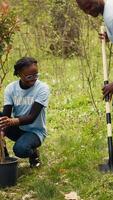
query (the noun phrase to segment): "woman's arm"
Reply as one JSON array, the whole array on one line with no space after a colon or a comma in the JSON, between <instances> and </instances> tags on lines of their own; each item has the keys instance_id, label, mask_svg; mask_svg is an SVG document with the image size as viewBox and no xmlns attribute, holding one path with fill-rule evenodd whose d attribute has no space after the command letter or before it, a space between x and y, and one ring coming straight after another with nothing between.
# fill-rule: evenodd
<instances>
[{"instance_id":1,"label":"woman's arm","mask_svg":"<svg viewBox=\"0 0 113 200\"><path fill-rule=\"evenodd\" d=\"M3 116L11 117L12 109L13 106L11 105L5 105L3 108L3 113L2 111Z\"/></svg>"},{"instance_id":2,"label":"woman's arm","mask_svg":"<svg viewBox=\"0 0 113 200\"><path fill-rule=\"evenodd\" d=\"M0 128L3 129L8 127L9 126L13 126L17 125L17 126L21 125L25 125L33 123L40 113L40 112L43 107L44 106L39 103L35 102L34 103L31 109L29 114L26 116L17 117L19 116L15 117L17 118L13 118L9 117L12 115L10 114L12 110L10 106L8 109L8 107L4 109L4 113L3 111L4 114L3 117L0 118Z\"/></svg>"},{"instance_id":3,"label":"woman's arm","mask_svg":"<svg viewBox=\"0 0 113 200\"><path fill-rule=\"evenodd\" d=\"M43 105L39 103L35 102L34 103L31 109L29 114L27 116L23 116L19 117L19 125L25 125L33 123L36 119L40 113L42 108L43 108Z\"/></svg>"}]
</instances>

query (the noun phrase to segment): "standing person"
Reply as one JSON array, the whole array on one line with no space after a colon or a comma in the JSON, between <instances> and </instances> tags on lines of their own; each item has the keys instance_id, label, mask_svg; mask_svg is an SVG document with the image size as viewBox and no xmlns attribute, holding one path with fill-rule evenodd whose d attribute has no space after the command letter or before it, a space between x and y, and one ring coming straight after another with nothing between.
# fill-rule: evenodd
<instances>
[{"instance_id":1,"label":"standing person","mask_svg":"<svg viewBox=\"0 0 113 200\"><path fill-rule=\"evenodd\" d=\"M78 5L85 13L90 15L94 17L96 17L100 15L103 15L104 21L107 29L107 33L103 34L105 35L100 34L101 39L105 38L108 42L108 37L109 39L113 44L113 0L76 0L78 4ZM103 87L103 93L104 97L109 94L110 94L110 99L111 99L113 92L113 83L110 83Z\"/></svg>"},{"instance_id":2,"label":"standing person","mask_svg":"<svg viewBox=\"0 0 113 200\"><path fill-rule=\"evenodd\" d=\"M16 156L22 158L29 158L30 167L40 166L39 152L36 148L40 147L46 136L46 118L45 120L46 115L45 111L48 104L49 88L47 84L39 80L38 79L38 67L37 60L31 57L24 57L18 60L14 66L14 74L20 79L13 82L8 85L5 90L4 95L4 104L3 111L0 115L0 129L4 130L5 136L16 142L13 147L13 150ZM5 152L6 156L9 156L6 147Z\"/></svg>"}]
</instances>

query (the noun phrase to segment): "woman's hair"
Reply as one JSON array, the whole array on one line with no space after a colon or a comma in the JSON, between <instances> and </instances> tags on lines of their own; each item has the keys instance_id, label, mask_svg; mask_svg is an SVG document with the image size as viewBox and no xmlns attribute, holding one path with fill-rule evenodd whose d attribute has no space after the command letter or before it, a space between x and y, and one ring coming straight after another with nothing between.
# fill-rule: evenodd
<instances>
[{"instance_id":1,"label":"woman's hair","mask_svg":"<svg viewBox=\"0 0 113 200\"><path fill-rule=\"evenodd\" d=\"M33 64L37 64L37 60L31 57L22 57L22 58L18 60L14 66L14 75L16 75L17 76L22 68L27 67L28 67Z\"/></svg>"}]
</instances>

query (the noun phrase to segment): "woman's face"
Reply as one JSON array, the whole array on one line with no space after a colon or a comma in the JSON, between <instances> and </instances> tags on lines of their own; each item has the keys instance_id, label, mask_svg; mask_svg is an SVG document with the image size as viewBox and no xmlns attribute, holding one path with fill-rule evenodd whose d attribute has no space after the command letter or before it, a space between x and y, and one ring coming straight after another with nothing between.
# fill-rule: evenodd
<instances>
[{"instance_id":1,"label":"woman's face","mask_svg":"<svg viewBox=\"0 0 113 200\"><path fill-rule=\"evenodd\" d=\"M34 85L38 77L38 66L35 64L33 64L28 67L26 67L22 68L22 69L19 74L20 77L23 84L26 86L30 87Z\"/></svg>"}]
</instances>

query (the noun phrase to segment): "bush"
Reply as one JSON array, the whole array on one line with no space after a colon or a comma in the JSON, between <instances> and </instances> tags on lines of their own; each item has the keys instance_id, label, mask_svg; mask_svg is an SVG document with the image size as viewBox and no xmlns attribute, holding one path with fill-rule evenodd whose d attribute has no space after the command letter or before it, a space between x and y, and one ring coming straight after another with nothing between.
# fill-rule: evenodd
<instances>
[{"instance_id":1,"label":"bush","mask_svg":"<svg viewBox=\"0 0 113 200\"><path fill-rule=\"evenodd\" d=\"M12 10L11 9L8 3L2 2L0 5L0 82L2 83L9 69L8 68L5 64L8 58L8 56L12 48L13 36L15 33L19 28L19 21L17 17L15 12Z\"/></svg>"},{"instance_id":2,"label":"bush","mask_svg":"<svg viewBox=\"0 0 113 200\"><path fill-rule=\"evenodd\" d=\"M52 22L54 33L52 39L53 37L53 42L50 46L50 48L55 55L61 55L64 57L68 57L74 55L79 55L81 54L81 50L79 44L79 38L80 32L79 23L79 19L78 15L79 15L77 8L74 1L73 0L69 1L66 0L62 1L55 0L53 5L51 13L52 17Z\"/></svg>"}]
</instances>

